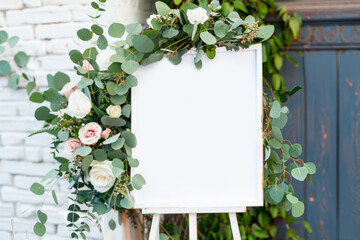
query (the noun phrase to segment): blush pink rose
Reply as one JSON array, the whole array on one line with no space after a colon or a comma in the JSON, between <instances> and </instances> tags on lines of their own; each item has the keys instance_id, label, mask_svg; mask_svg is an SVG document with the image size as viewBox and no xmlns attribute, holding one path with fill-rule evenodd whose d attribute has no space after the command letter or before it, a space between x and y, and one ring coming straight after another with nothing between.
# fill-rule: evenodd
<instances>
[{"instance_id":1,"label":"blush pink rose","mask_svg":"<svg viewBox=\"0 0 360 240\"><path fill-rule=\"evenodd\" d=\"M72 155L72 154L76 148L80 147L81 145L82 147L82 144L79 139L71 138L68 139L68 140L64 142L64 150L66 154Z\"/></svg>"},{"instance_id":2,"label":"blush pink rose","mask_svg":"<svg viewBox=\"0 0 360 240\"><path fill-rule=\"evenodd\" d=\"M71 94L78 89L74 83L70 82L68 83L66 83L63 87L59 93L62 95L68 100Z\"/></svg>"},{"instance_id":3,"label":"blush pink rose","mask_svg":"<svg viewBox=\"0 0 360 240\"><path fill-rule=\"evenodd\" d=\"M98 123L94 122L91 122L87 124L79 130L79 137L81 142L86 145L92 145L96 144L101 137L102 129L100 125Z\"/></svg>"},{"instance_id":4,"label":"blush pink rose","mask_svg":"<svg viewBox=\"0 0 360 240\"><path fill-rule=\"evenodd\" d=\"M109 136L111 132L112 131L108 128L106 128L103 132L102 130L101 137L105 139L109 138Z\"/></svg>"},{"instance_id":5,"label":"blush pink rose","mask_svg":"<svg viewBox=\"0 0 360 240\"><path fill-rule=\"evenodd\" d=\"M90 64L88 60L83 60L82 63L82 67L87 70L90 71L91 71L95 70L91 64Z\"/></svg>"}]
</instances>

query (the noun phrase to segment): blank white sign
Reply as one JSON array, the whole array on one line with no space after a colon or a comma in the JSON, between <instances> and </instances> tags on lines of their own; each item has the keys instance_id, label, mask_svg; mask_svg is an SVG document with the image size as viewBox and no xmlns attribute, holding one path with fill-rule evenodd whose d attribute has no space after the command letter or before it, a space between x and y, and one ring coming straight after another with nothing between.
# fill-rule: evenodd
<instances>
[{"instance_id":1,"label":"blank white sign","mask_svg":"<svg viewBox=\"0 0 360 240\"><path fill-rule=\"evenodd\" d=\"M262 68L261 45L257 44L248 49L235 52L218 49L214 60L203 57L203 68L199 71L195 69L192 53L184 55L181 65L175 66L166 59L143 68L136 73L140 84L132 90L132 130L138 138L138 146L134 149L133 156L141 161L139 167L132 170L132 175L139 173L146 179L146 183L140 191L134 191L135 208L222 208L248 206L262 206L263 200L262 174L263 170L262 115Z\"/></svg>"}]
</instances>

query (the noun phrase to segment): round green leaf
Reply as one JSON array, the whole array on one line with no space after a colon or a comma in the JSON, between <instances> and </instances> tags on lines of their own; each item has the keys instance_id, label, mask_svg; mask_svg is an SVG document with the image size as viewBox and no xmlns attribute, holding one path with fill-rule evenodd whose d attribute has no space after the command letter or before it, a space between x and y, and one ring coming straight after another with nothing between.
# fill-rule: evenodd
<instances>
[{"instance_id":1,"label":"round green leaf","mask_svg":"<svg viewBox=\"0 0 360 240\"><path fill-rule=\"evenodd\" d=\"M126 121L120 118L112 118L108 116L103 116L101 119L101 123L107 126L121 127L126 125Z\"/></svg>"},{"instance_id":2,"label":"round green leaf","mask_svg":"<svg viewBox=\"0 0 360 240\"><path fill-rule=\"evenodd\" d=\"M284 196L284 190L278 186L277 185L275 186L274 187L270 189L270 195L272 199L273 199L275 203L280 203L282 200Z\"/></svg>"},{"instance_id":3,"label":"round green leaf","mask_svg":"<svg viewBox=\"0 0 360 240\"><path fill-rule=\"evenodd\" d=\"M48 121L54 118L55 116L51 114L50 113L50 109L45 106L41 106L43 107L39 107L35 112L35 118L38 120Z\"/></svg>"},{"instance_id":4,"label":"round green leaf","mask_svg":"<svg viewBox=\"0 0 360 240\"><path fill-rule=\"evenodd\" d=\"M93 152L94 158L98 161L103 161L107 159L107 156L106 152L102 149L98 149L94 151Z\"/></svg>"},{"instance_id":5,"label":"round green leaf","mask_svg":"<svg viewBox=\"0 0 360 240\"><path fill-rule=\"evenodd\" d=\"M97 45L99 48L99 49L103 50L107 48L108 46L108 42L105 36L104 35L100 35L97 41Z\"/></svg>"},{"instance_id":6,"label":"round green leaf","mask_svg":"<svg viewBox=\"0 0 360 240\"><path fill-rule=\"evenodd\" d=\"M131 106L132 105L128 104L122 107L122 113L125 117L129 118L131 113Z\"/></svg>"},{"instance_id":7,"label":"round green leaf","mask_svg":"<svg viewBox=\"0 0 360 240\"><path fill-rule=\"evenodd\" d=\"M124 208L127 209L131 209L134 205L134 200L132 196L130 195L128 195L128 196L120 201L120 205Z\"/></svg>"},{"instance_id":8,"label":"round green leaf","mask_svg":"<svg viewBox=\"0 0 360 240\"><path fill-rule=\"evenodd\" d=\"M11 68L10 64L6 61L2 60L1 62L0 60L0 76L5 76L11 73Z\"/></svg>"},{"instance_id":9,"label":"round green leaf","mask_svg":"<svg viewBox=\"0 0 360 240\"><path fill-rule=\"evenodd\" d=\"M279 118L276 118L272 120L272 125L278 127L279 129L283 129L285 126L288 120L288 118L286 114L282 113L281 113Z\"/></svg>"},{"instance_id":10,"label":"round green leaf","mask_svg":"<svg viewBox=\"0 0 360 240\"><path fill-rule=\"evenodd\" d=\"M0 44L6 42L8 38L8 35L6 31L0 31Z\"/></svg>"},{"instance_id":11,"label":"round green leaf","mask_svg":"<svg viewBox=\"0 0 360 240\"><path fill-rule=\"evenodd\" d=\"M36 235L40 237L44 236L45 232L46 232L46 228L44 224L37 222L34 226L33 230Z\"/></svg>"},{"instance_id":12,"label":"round green leaf","mask_svg":"<svg viewBox=\"0 0 360 240\"><path fill-rule=\"evenodd\" d=\"M83 157L84 157L90 154L92 151L91 147L86 146L82 146L77 148L76 148L73 153L73 155L74 157L78 155L82 156Z\"/></svg>"},{"instance_id":13,"label":"round green leaf","mask_svg":"<svg viewBox=\"0 0 360 240\"><path fill-rule=\"evenodd\" d=\"M122 66L121 66L123 71L129 74L131 74L135 73L138 69L140 65L139 64L139 63L133 60L129 60L122 64Z\"/></svg>"},{"instance_id":14,"label":"round green leaf","mask_svg":"<svg viewBox=\"0 0 360 240\"><path fill-rule=\"evenodd\" d=\"M270 112L270 117L275 118L279 118L281 113L281 107L279 102L278 101L274 101L272 107L271 111Z\"/></svg>"},{"instance_id":15,"label":"round green leaf","mask_svg":"<svg viewBox=\"0 0 360 240\"><path fill-rule=\"evenodd\" d=\"M138 174L137 174L133 176L132 179L132 185L133 185L135 189L140 190L142 187L146 182L142 175Z\"/></svg>"},{"instance_id":16,"label":"round green leaf","mask_svg":"<svg viewBox=\"0 0 360 240\"><path fill-rule=\"evenodd\" d=\"M120 133L117 134L107 139L102 143L105 145L106 145L116 142L120 136Z\"/></svg>"},{"instance_id":17,"label":"round green leaf","mask_svg":"<svg viewBox=\"0 0 360 240\"><path fill-rule=\"evenodd\" d=\"M99 35L99 36L103 34L104 30L103 32L103 28L96 24L95 24L91 26L91 30L97 35Z\"/></svg>"},{"instance_id":18,"label":"round green leaf","mask_svg":"<svg viewBox=\"0 0 360 240\"><path fill-rule=\"evenodd\" d=\"M129 88L129 87L122 85L117 85L114 90L115 90L116 94L120 95L124 95L128 92Z\"/></svg>"},{"instance_id":19,"label":"round green leaf","mask_svg":"<svg viewBox=\"0 0 360 240\"><path fill-rule=\"evenodd\" d=\"M44 102L44 97L41 93L37 92L33 92L30 96L29 100L36 103L40 103Z\"/></svg>"},{"instance_id":20,"label":"round green leaf","mask_svg":"<svg viewBox=\"0 0 360 240\"><path fill-rule=\"evenodd\" d=\"M314 163L310 162L306 162L304 165L308 170L308 174L315 174L316 172L316 167Z\"/></svg>"},{"instance_id":21,"label":"round green leaf","mask_svg":"<svg viewBox=\"0 0 360 240\"><path fill-rule=\"evenodd\" d=\"M54 84L54 86L57 90L61 90L66 83L70 82L70 77L66 74L61 72L57 72L54 76L53 80Z\"/></svg>"},{"instance_id":22,"label":"round green leaf","mask_svg":"<svg viewBox=\"0 0 360 240\"><path fill-rule=\"evenodd\" d=\"M12 37L8 39L8 43L10 47L11 48L15 47L15 46L18 42L19 41L19 37L15 36Z\"/></svg>"},{"instance_id":23,"label":"round green leaf","mask_svg":"<svg viewBox=\"0 0 360 240\"><path fill-rule=\"evenodd\" d=\"M299 200L299 199L291 194L287 194L287 196L286 197L289 202L293 204L297 203Z\"/></svg>"},{"instance_id":24,"label":"round green leaf","mask_svg":"<svg viewBox=\"0 0 360 240\"><path fill-rule=\"evenodd\" d=\"M13 74L13 76L12 74L9 80L9 88L13 89L17 89L19 81L19 77L21 77L17 74ZM32 83L31 81L29 84ZM29 92L28 93L29 95Z\"/></svg>"},{"instance_id":25,"label":"round green leaf","mask_svg":"<svg viewBox=\"0 0 360 240\"><path fill-rule=\"evenodd\" d=\"M227 24L220 20L216 22L214 26L214 31L217 36L221 38L225 37L226 34L229 30L230 29L230 25Z\"/></svg>"},{"instance_id":26,"label":"round green leaf","mask_svg":"<svg viewBox=\"0 0 360 240\"><path fill-rule=\"evenodd\" d=\"M125 31L125 26L122 24L118 23L115 23L111 24L108 30L109 35L112 37L116 38L120 38L124 35Z\"/></svg>"},{"instance_id":27,"label":"round green leaf","mask_svg":"<svg viewBox=\"0 0 360 240\"><path fill-rule=\"evenodd\" d=\"M154 49L154 44L152 40L148 37L144 35L134 35L132 38L133 46L140 52L149 53L153 51Z\"/></svg>"},{"instance_id":28,"label":"round green leaf","mask_svg":"<svg viewBox=\"0 0 360 240\"><path fill-rule=\"evenodd\" d=\"M121 135L125 140L126 145L127 145L132 148L136 147L137 143L137 140L135 136L132 132L127 131L123 131L121 134Z\"/></svg>"},{"instance_id":29,"label":"round green leaf","mask_svg":"<svg viewBox=\"0 0 360 240\"><path fill-rule=\"evenodd\" d=\"M261 38L262 38L261 42L265 41L270 38L273 34L275 30L275 29L273 25L269 25L265 26L260 26L259 29L258 36L256 37Z\"/></svg>"},{"instance_id":30,"label":"round green leaf","mask_svg":"<svg viewBox=\"0 0 360 240\"><path fill-rule=\"evenodd\" d=\"M139 166L139 160L137 159L132 158L128 158L128 160L130 167L131 167L135 168Z\"/></svg>"},{"instance_id":31,"label":"round green leaf","mask_svg":"<svg viewBox=\"0 0 360 240\"><path fill-rule=\"evenodd\" d=\"M308 173L308 169L305 167L298 167L291 170L291 175L296 179L300 181L304 181L306 178Z\"/></svg>"},{"instance_id":32,"label":"round green leaf","mask_svg":"<svg viewBox=\"0 0 360 240\"><path fill-rule=\"evenodd\" d=\"M292 157L297 157L301 155L302 151L302 146L299 144L294 144L290 146L289 153Z\"/></svg>"},{"instance_id":33,"label":"round green leaf","mask_svg":"<svg viewBox=\"0 0 360 240\"><path fill-rule=\"evenodd\" d=\"M112 219L111 219L108 224L110 229L113 231L116 229L116 222Z\"/></svg>"},{"instance_id":34,"label":"round green leaf","mask_svg":"<svg viewBox=\"0 0 360 240\"><path fill-rule=\"evenodd\" d=\"M140 34L142 30L142 28L141 24L134 23L136 24L130 24L126 26L126 30L129 34L133 35Z\"/></svg>"},{"instance_id":35,"label":"round green leaf","mask_svg":"<svg viewBox=\"0 0 360 240\"><path fill-rule=\"evenodd\" d=\"M44 186L38 183L33 183L30 188L30 191L37 195L43 195L45 191L45 190Z\"/></svg>"},{"instance_id":36,"label":"round green leaf","mask_svg":"<svg viewBox=\"0 0 360 240\"><path fill-rule=\"evenodd\" d=\"M169 6L163 2L159 1L158 0L155 4L156 9L158 13L162 16L163 16L171 12L171 10Z\"/></svg>"},{"instance_id":37,"label":"round green leaf","mask_svg":"<svg viewBox=\"0 0 360 240\"><path fill-rule=\"evenodd\" d=\"M179 31L177 29L171 28L166 30L162 33L162 36L165 38L171 39L170 38L176 37L179 33Z\"/></svg>"},{"instance_id":38,"label":"round green leaf","mask_svg":"<svg viewBox=\"0 0 360 240\"><path fill-rule=\"evenodd\" d=\"M47 220L47 215L40 210L38 210L37 213L38 218L40 222L40 223L45 224Z\"/></svg>"},{"instance_id":39,"label":"round green leaf","mask_svg":"<svg viewBox=\"0 0 360 240\"><path fill-rule=\"evenodd\" d=\"M292 215L295 217L299 217L303 215L305 208L305 206L303 202L300 201L296 202L296 203L292 205Z\"/></svg>"},{"instance_id":40,"label":"round green leaf","mask_svg":"<svg viewBox=\"0 0 360 240\"><path fill-rule=\"evenodd\" d=\"M82 162L82 170L85 172L87 172L90 166L93 161L93 156L91 155L89 155L85 157Z\"/></svg>"},{"instance_id":41,"label":"round green leaf","mask_svg":"<svg viewBox=\"0 0 360 240\"><path fill-rule=\"evenodd\" d=\"M216 38L210 33L211 32L205 31L200 34L200 38L208 45L212 45L216 43Z\"/></svg>"},{"instance_id":42,"label":"round green leaf","mask_svg":"<svg viewBox=\"0 0 360 240\"><path fill-rule=\"evenodd\" d=\"M80 39L84 41L88 41L92 39L92 35L93 35L91 31L89 29L83 28L79 30L78 29L77 35L79 38Z\"/></svg>"}]
</instances>

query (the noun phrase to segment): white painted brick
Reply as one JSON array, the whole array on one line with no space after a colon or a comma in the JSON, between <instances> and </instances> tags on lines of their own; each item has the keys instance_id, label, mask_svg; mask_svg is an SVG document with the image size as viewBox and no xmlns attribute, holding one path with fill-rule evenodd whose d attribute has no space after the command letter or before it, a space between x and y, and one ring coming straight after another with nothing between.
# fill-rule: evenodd
<instances>
[{"instance_id":1,"label":"white painted brick","mask_svg":"<svg viewBox=\"0 0 360 240\"><path fill-rule=\"evenodd\" d=\"M27 9L19 11L7 11L6 16L6 21L8 25L13 25L34 24L58 23L61 22L69 22L71 19L71 11L64 8L56 7L43 7L41 8Z\"/></svg>"},{"instance_id":2,"label":"white painted brick","mask_svg":"<svg viewBox=\"0 0 360 240\"><path fill-rule=\"evenodd\" d=\"M15 118L11 117L0 117L0 131L7 131L11 129L15 132L21 132L25 131L27 132L31 132L39 130L43 128L43 123L35 120L33 117L19 117Z\"/></svg>"},{"instance_id":3,"label":"white painted brick","mask_svg":"<svg viewBox=\"0 0 360 240\"><path fill-rule=\"evenodd\" d=\"M28 97L26 91L22 89L13 90L8 88L3 88L5 89L0 89L0 101L7 101L12 100L10 101L23 100L28 100Z\"/></svg>"},{"instance_id":4,"label":"white painted brick","mask_svg":"<svg viewBox=\"0 0 360 240\"><path fill-rule=\"evenodd\" d=\"M67 220L66 219L68 212L67 210L68 206L66 203L63 207L59 207L48 205L43 205L41 209L42 211L48 215L48 218L47 223L54 224L67 224ZM38 207L35 205L21 203L17 203L16 206L16 216L20 218L35 218Z\"/></svg>"},{"instance_id":5,"label":"white painted brick","mask_svg":"<svg viewBox=\"0 0 360 240\"><path fill-rule=\"evenodd\" d=\"M32 40L34 41L20 41L14 49L15 52L22 51L27 52L25 53L29 56L41 56L46 54L46 42L37 40Z\"/></svg>"},{"instance_id":6,"label":"white painted brick","mask_svg":"<svg viewBox=\"0 0 360 240\"><path fill-rule=\"evenodd\" d=\"M54 163L55 160L54 159L52 154L53 150L49 148L45 148L43 149L42 158L44 162L49 162Z\"/></svg>"},{"instance_id":7,"label":"white painted brick","mask_svg":"<svg viewBox=\"0 0 360 240\"><path fill-rule=\"evenodd\" d=\"M22 1L20 0L0 0L0 10L15 9L19 9L23 7Z\"/></svg>"},{"instance_id":8,"label":"white painted brick","mask_svg":"<svg viewBox=\"0 0 360 240\"><path fill-rule=\"evenodd\" d=\"M2 172L7 172L13 174L19 174L31 176L38 176L42 177L48 172L56 167L56 165L55 164L43 163L35 163L20 161L19 162L15 161L11 161L3 160L0 164L0 168Z\"/></svg>"},{"instance_id":9,"label":"white painted brick","mask_svg":"<svg viewBox=\"0 0 360 240\"><path fill-rule=\"evenodd\" d=\"M75 37L78 30L85 27L90 27L91 23L62 23L60 24L56 24L40 25L36 26L35 33L36 31L36 38L39 39L51 39L64 38Z\"/></svg>"},{"instance_id":10,"label":"white painted brick","mask_svg":"<svg viewBox=\"0 0 360 240\"><path fill-rule=\"evenodd\" d=\"M10 239L11 239L11 233L9 232L4 231L0 231L0 239L5 239L3 240Z\"/></svg>"},{"instance_id":11,"label":"white painted brick","mask_svg":"<svg viewBox=\"0 0 360 240\"><path fill-rule=\"evenodd\" d=\"M5 103L0 103L0 116L16 116L17 114L17 109Z\"/></svg>"},{"instance_id":12,"label":"white painted brick","mask_svg":"<svg viewBox=\"0 0 360 240\"><path fill-rule=\"evenodd\" d=\"M14 177L14 186L18 188L23 189L29 190L31 186L34 182L40 182L42 178L40 177L31 177L19 175L15 176Z\"/></svg>"},{"instance_id":13,"label":"white painted brick","mask_svg":"<svg viewBox=\"0 0 360 240\"><path fill-rule=\"evenodd\" d=\"M49 149L50 151L50 148L49 148L53 139L52 135L45 133L41 134L39 134L29 137L28 136L25 140L25 145L28 146L38 146L47 147L42 149Z\"/></svg>"},{"instance_id":14,"label":"white painted brick","mask_svg":"<svg viewBox=\"0 0 360 240\"><path fill-rule=\"evenodd\" d=\"M42 148L36 147L26 147L25 150L25 158L27 161L36 162L40 162L42 159Z\"/></svg>"},{"instance_id":15,"label":"white painted brick","mask_svg":"<svg viewBox=\"0 0 360 240\"><path fill-rule=\"evenodd\" d=\"M3 147L0 147L0 157L3 159L20 160L24 158L24 147L22 146L18 147L12 146L7 146Z\"/></svg>"},{"instance_id":16,"label":"white painted brick","mask_svg":"<svg viewBox=\"0 0 360 240\"><path fill-rule=\"evenodd\" d=\"M29 26L30 25L26 26L19 26L7 27L3 29L8 32L9 36L18 36L20 39L25 40L29 40L34 39L34 30L33 26Z\"/></svg>"},{"instance_id":17,"label":"white painted brick","mask_svg":"<svg viewBox=\"0 0 360 240\"><path fill-rule=\"evenodd\" d=\"M4 172L0 172L0 185L12 185L12 178L10 174Z\"/></svg>"},{"instance_id":18,"label":"white painted brick","mask_svg":"<svg viewBox=\"0 0 360 240\"><path fill-rule=\"evenodd\" d=\"M27 136L28 135L24 133L10 132L2 132L0 135L2 140L2 144L5 146L16 145L23 145ZM10 128L9 130L11 130Z\"/></svg>"},{"instance_id":19,"label":"white painted brick","mask_svg":"<svg viewBox=\"0 0 360 240\"><path fill-rule=\"evenodd\" d=\"M35 110L41 106L43 105L48 106L48 104L41 104L33 103L29 101L25 102L17 102L15 107L18 111L18 115L21 116L34 116ZM38 91L41 92L43 91ZM34 119L35 121L35 118Z\"/></svg>"},{"instance_id":20,"label":"white painted brick","mask_svg":"<svg viewBox=\"0 0 360 240\"><path fill-rule=\"evenodd\" d=\"M34 222L33 220L28 220L14 218L14 228L16 232L24 232L26 231L30 233L30 231L31 233L33 228ZM0 218L0 230L6 230L11 231L12 228L11 223L11 218ZM55 225L48 224L46 226L48 234L49 233L55 233Z\"/></svg>"},{"instance_id":21,"label":"white painted brick","mask_svg":"<svg viewBox=\"0 0 360 240\"><path fill-rule=\"evenodd\" d=\"M13 216L14 214L14 205L11 203L0 203L0 217L2 217Z\"/></svg>"},{"instance_id":22,"label":"white painted brick","mask_svg":"<svg viewBox=\"0 0 360 240\"><path fill-rule=\"evenodd\" d=\"M1 12L0 13L0 27L4 27L6 25L5 20L4 14Z\"/></svg>"},{"instance_id":23,"label":"white painted brick","mask_svg":"<svg viewBox=\"0 0 360 240\"><path fill-rule=\"evenodd\" d=\"M16 234L16 240L36 240L40 239L40 238L31 232L27 234L25 233L20 233ZM67 240L71 239L69 234L68 238L60 237L59 237L56 235L54 235L46 233L41 239L44 240ZM91 240L93 239L87 238L87 240Z\"/></svg>"},{"instance_id":24,"label":"white painted brick","mask_svg":"<svg viewBox=\"0 0 360 240\"><path fill-rule=\"evenodd\" d=\"M43 1L43 5L56 5L73 4L89 4L89 0L41 0Z\"/></svg>"},{"instance_id":25,"label":"white painted brick","mask_svg":"<svg viewBox=\"0 0 360 240\"><path fill-rule=\"evenodd\" d=\"M11 187L3 187L1 190L1 194L4 202L14 202L19 203L17 202L23 203L38 204L43 202L44 198L44 196L38 196L34 194L29 190L22 190ZM68 202L67 196L63 194L57 193L58 201L61 206L65 203L69 203ZM51 196L50 196L45 199L44 203L49 204L55 205L55 204ZM1 227L0 230L2 230Z\"/></svg>"},{"instance_id":26,"label":"white painted brick","mask_svg":"<svg viewBox=\"0 0 360 240\"><path fill-rule=\"evenodd\" d=\"M41 0L23 0L24 5L28 8L30 8L41 7L42 3Z\"/></svg>"},{"instance_id":27,"label":"white painted brick","mask_svg":"<svg viewBox=\"0 0 360 240\"><path fill-rule=\"evenodd\" d=\"M75 42L73 38L69 38L65 39L54 39L50 40L47 44L47 53L50 54L67 54L72 50L81 48L81 46ZM88 46L88 44L84 43L83 46Z\"/></svg>"},{"instance_id":28,"label":"white painted brick","mask_svg":"<svg viewBox=\"0 0 360 240\"><path fill-rule=\"evenodd\" d=\"M47 55L49 56L40 57L38 60L40 61L42 69L47 70L57 70L61 71L64 70L68 70L73 69L74 63L71 61L69 56L67 55Z\"/></svg>"}]
</instances>

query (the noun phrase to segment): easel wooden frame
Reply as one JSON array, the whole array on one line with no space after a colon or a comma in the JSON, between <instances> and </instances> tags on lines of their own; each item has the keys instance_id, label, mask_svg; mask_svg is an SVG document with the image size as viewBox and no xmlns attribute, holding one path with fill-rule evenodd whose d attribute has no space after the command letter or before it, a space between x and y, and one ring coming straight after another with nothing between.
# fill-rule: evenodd
<instances>
[{"instance_id":1,"label":"easel wooden frame","mask_svg":"<svg viewBox=\"0 0 360 240\"><path fill-rule=\"evenodd\" d=\"M236 213L241 213L246 212L246 207L239 207L237 208L153 208L155 209L150 208L146 208L142 210L143 214L153 214L153 217L150 231L149 240L159 240L159 236L160 230L159 226L160 224L160 218L161 214L189 214L189 240L197 240L197 214L202 213L221 213L228 212L233 236L233 240L241 240L241 238L237 220Z\"/></svg>"}]
</instances>

